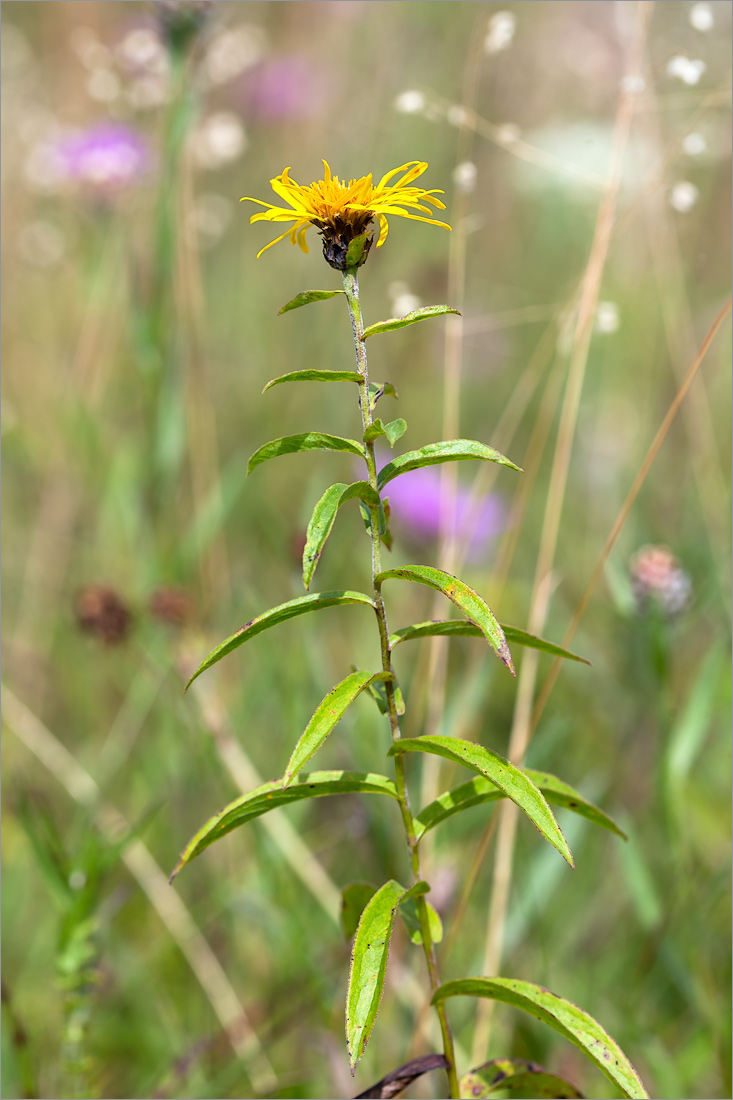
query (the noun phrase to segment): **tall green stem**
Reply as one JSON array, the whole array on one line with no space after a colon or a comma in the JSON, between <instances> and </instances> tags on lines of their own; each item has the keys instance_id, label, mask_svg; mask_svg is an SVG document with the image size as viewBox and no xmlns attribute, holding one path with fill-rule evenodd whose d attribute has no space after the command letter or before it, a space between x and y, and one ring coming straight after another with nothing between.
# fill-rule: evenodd
<instances>
[{"instance_id":1,"label":"tall green stem","mask_svg":"<svg viewBox=\"0 0 733 1100\"><path fill-rule=\"evenodd\" d=\"M365 436L373 421L370 401L367 357L359 296L357 269L352 267L343 273L343 284L351 319L357 365L361 380L359 384L359 403ZM380 585L376 578L381 571L381 552L379 507L370 507L372 554L372 585L380 636L380 642L383 672L392 672L388 624ZM405 767L402 755L394 755L396 784L414 883L421 880L419 855L405 774ZM423 946L431 988L434 992L440 984L435 947L431 935L427 905L423 895L416 899L422 935ZM459 1096L453 1039L444 1004L436 1008L439 1018L445 1056L449 1064L448 1073L451 1100ZM390 727L393 743L401 737L394 681L385 681ZM365 441L369 485L378 492L377 473L374 440Z\"/></svg>"}]
</instances>

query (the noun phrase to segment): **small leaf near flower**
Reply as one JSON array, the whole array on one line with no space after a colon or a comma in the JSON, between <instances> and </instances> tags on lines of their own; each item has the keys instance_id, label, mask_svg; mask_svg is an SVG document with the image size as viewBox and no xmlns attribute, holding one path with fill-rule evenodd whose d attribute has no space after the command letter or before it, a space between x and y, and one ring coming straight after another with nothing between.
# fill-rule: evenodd
<instances>
[{"instance_id":1,"label":"small leaf near flower","mask_svg":"<svg viewBox=\"0 0 733 1100\"><path fill-rule=\"evenodd\" d=\"M449 314L455 314L460 316L460 312L456 309L443 305L424 307L413 311L400 318L392 318L377 322L365 329L362 338L364 340L373 335L402 328L428 318Z\"/></svg>"},{"instance_id":2,"label":"small leaf near flower","mask_svg":"<svg viewBox=\"0 0 733 1100\"><path fill-rule=\"evenodd\" d=\"M344 290L332 290L328 291L318 290L311 290L302 292L288 302L278 311L278 315L317 301L326 300L344 293Z\"/></svg>"}]
</instances>

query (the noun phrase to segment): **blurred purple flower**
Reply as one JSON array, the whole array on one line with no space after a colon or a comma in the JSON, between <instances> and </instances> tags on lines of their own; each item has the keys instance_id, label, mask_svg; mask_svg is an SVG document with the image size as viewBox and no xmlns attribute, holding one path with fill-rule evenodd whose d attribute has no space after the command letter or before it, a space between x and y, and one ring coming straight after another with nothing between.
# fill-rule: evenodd
<instances>
[{"instance_id":1,"label":"blurred purple flower","mask_svg":"<svg viewBox=\"0 0 733 1100\"><path fill-rule=\"evenodd\" d=\"M389 500L394 525L418 540L425 540L439 536L441 523L441 477L439 472L431 468L413 470L401 475L385 487L385 494ZM505 512L501 500L493 494L472 502L472 492L458 486L455 502L455 520L457 537L468 544L468 557L475 561L485 552L490 542L503 527Z\"/></svg>"},{"instance_id":2,"label":"blurred purple flower","mask_svg":"<svg viewBox=\"0 0 733 1100\"><path fill-rule=\"evenodd\" d=\"M325 103L326 91L322 73L316 71L306 58L296 55L284 55L265 62L252 71L249 93L250 107L254 113L266 118L309 117L318 113Z\"/></svg>"},{"instance_id":3,"label":"blurred purple flower","mask_svg":"<svg viewBox=\"0 0 733 1100\"><path fill-rule=\"evenodd\" d=\"M120 190L132 184L142 176L149 164L148 146L138 132L120 123L102 123L87 130L61 139L57 146L60 168L66 180L79 182L101 192L110 192Z\"/></svg>"}]
</instances>

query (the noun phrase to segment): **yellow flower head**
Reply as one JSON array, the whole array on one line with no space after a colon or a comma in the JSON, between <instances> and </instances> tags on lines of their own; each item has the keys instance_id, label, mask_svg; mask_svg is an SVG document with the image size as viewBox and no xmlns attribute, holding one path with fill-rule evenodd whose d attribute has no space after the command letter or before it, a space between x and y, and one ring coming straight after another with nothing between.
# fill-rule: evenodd
<instances>
[{"instance_id":1,"label":"yellow flower head","mask_svg":"<svg viewBox=\"0 0 733 1100\"><path fill-rule=\"evenodd\" d=\"M427 162L409 162L389 172L374 187L371 174L347 183L332 175L328 163L324 160L324 179L302 187L289 177L289 168L270 181L273 189L290 207L284 208L247 197L240 201L253 201L267 209L252 215L250 221L293 222L287 231L260 250L258 257L268 248L287 237L305 252L309 251L305 238L309 226L314 225L324 238L323 252L330 265L343 271L350 242L365 233L375 217L381 226L376 247L382 247L388 232L387 215L396 215L451 229L446 223L433 220L433 212L426 203L445 210L444 202L434 196L444 192L408 186L428 168ZM367 238L360 263L365 259L372 241ZM401 172L405 173L394 183L390 182Z\"/></svg>"}]
</instances>

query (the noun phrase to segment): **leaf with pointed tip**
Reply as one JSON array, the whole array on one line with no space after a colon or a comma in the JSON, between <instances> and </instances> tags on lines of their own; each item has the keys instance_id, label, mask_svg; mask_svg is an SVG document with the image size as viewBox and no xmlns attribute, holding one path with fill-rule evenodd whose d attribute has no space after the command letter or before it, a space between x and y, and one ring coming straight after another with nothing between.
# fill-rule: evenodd
<instances>
[{"instance_id":1,"label":"leaf with pointed tip","mask_svg":"<svg viewBox=\"0 0 733 1100\"><path fill-rule=\"evenodd\" d=\"M477 626L495 653L514 677L515 673L510 652L502 629L491 610L482 598L464 582L448 573L433 567L411 565L396 569L384 571L375 577L376 583L381 584L385 579L396 578L408 580L423 584L441 592L457 606L469 620Z\"/></svg>"},{"instance_id":2,"label":"leaf with pointed tip","mask_svg":"<svg viewBox=\"0 0 733 1100\"><path fill-rule=\"evenodd\" d=\"M359 603L366 604L376 610L376 606L370 597L360 592L344 590L337 590L312 594L294 599L267 611L246 623L235 633L215 647L194 672L186 684L186 691L198 676L241 645L266 629L303 614L333 606Z\"/></svg>"},{"instance_id":3,"label":"leaf with pointed tip","mask_svg":"<svg viewBox=\"0 0 733 1100\"><path fill-rule=\"evenodd\" d=\"M344 887L342 891L341 914L341 921L345 937L348 941L354 936L362 913L368 902L378 889L375 885L365 882L355 882Z\"/></svg>"},{"instance_id":4,"label":"leaf with pointed tip","mask_svg":"<svg viewBox=\"0 0 733 1100\"><path fill-rule=\"evenodd\" d=\"M372 335L399 329L429 318L450 314L460 315L460 311L444 305L437 305L422 308L412 311L399 318L391 318L372 324L365 329L362 339L366 339Z\"/></svg>"},{"instance_id":5,"label":"leaf with pointed tip","mask_svg":"<svg viewBox=\"0 0 733 1100\"><path fill-rule=\"evenodd\" d=\"M293 381L314 381L318 382L349 381L358 383L362 380L359 372L349 371L323 370L311 370L307 369L287 373L271 379L262 390L263 394L276 385Z\"/></svg>"},{"instance_id":6,"label":"leaf with pointed tip","mask_svg":"<svg viewBox=\"0 0 733 1100\"><path fill-rule=\"evenodd\" d=\"M459 636L482 637L482 631L471 622L459 620L445 620L441 621L431 620L402 628L390 636L390 648L404 641L415 640L430 636L442 636L455 637ZM504 624L500 624L508 643L529 647L556 656L590 665L590 661L541 638L515 627Z\"/></svg>"},{"instance_id":7,"label":"leaf with pointed tip","mask_svg":"<svg viewBox=\"0 0 733 1100\"><path fill-rule=\"evenodd\" d=\"M342 290L332 290L328 291L318 290L303 291L283 306L279 311L279 315L302 306L315 302L330 299L345 292Z\"/></svg>"},{"instance_id":8,"label":"leaf with pointed tip","mask_svg":"<svg viewBox=\"0 0 733 1100\"><path fill-rule=\"evenodd\" d=\"M405 899L430 891L426 882L418 882L408 890L395 880L389 880L373 896L362 913L357 929L352 952L346 1007L346 1034L352 1075L366 1048L379 1008L383 991L390 943L397 908Z\"/></svg>"},{"instance_id":9,"label":"leaf with pointed tip","mask_svg":"<svg viewBox=\"0 0 733 1100\"><path fill-rule=\"evenodd\" d=\"M426 445L417 450L400 455L384 466L378 476L378 486L380 490L394 477L412 470L450 461L477 460L496 462L522 473L521 468L494 449L475 440L459 439Z\"/></svg>"},{"instance_id":10,"label":"leaf with pointed tip","mask_svg":"<svg viewBox=\"0 0 733 1100\"><path fill-rule=\"evenodd\" d=\"M493 802L505 797L504 793L490 780L481 775L469 781L441 794L436 800L425 807L414 820L416 838L418 842L426 832L455 814L481 804ZM567 784L548 773L525 768L524 772L544 795L548 802L568 809L625 839L626 835L610 817Z\"/></svg>"},{"instance_id":11,"label":"leaf with pointed tip","mask_svg":"<svg viewBox=\"0 0 733 1100\"><path fill-rule=\"evenodd\" d=\"M494 999L518 1008L548 1024L584 1052L605 1075L631 1100L648 1100L648 1095L637 1073L621 1049L593 1017L570 1002L533 983L503 978L475 977L446 982L436 990L431 1003L438 1004L450 997L464 995Z\"/></svg>"},{"instance_id":12,"label":"leaf with pointed tip","mask_svg":"<svg viewBox=\"0 0 733 1100\"><path fill-rule=\"evenodd\" d=\"M381 672L374 674L356 670L332 688L319 705L293 750L284 774L282 784L284 788L290 784L293 778L312 757L324 742L341 719L348 708L361 692L371 683L393 679L393 674L389 672Z\"/></svg>"},{"instance_id":13,"label":"leaf with pointed tip","mask_svg":"<svg viewBox=\"0 0 733 1100\"><path fill-rule=\"evenodd\" d=\"M399 418L385 424L378 418L365 430L363 438L365 443L376 439L384 435L387 438L392 448L395 442L403 435L407 428L406 420Z\"/></svg>"},{"instance_id":14,"label":"leaf with pointed tip","mask_svg":"<svg viewBox=\"0 0 733 1100\"><path fill-rule=\"evenodd\" d=\"M369 383L369 398L370 410L373 412L379 399L384 395L389 395L398 400L398 394L394 386L388 382L383 383Z\"/></svg>"},{"instance_id":15,"label":"leaf with pointed tip","mask_svg":"<svg viewBox=\"0 0 733 1100\"><path fill-rule=\"evenodd\" d=\"M423 939L419 915L415 898L406 900L400 907L400 913L411 941L418 946L422 945ZM443 926L440 916L430 903L426 901L431 940L435 945L443 941Z\"/></svg>"},{"instance_id":16,"label":"leaf with pointed tip","mask_svg":"<svg viewBox=\"0 0 733 1100\"><path fill-rule=\"evenodd\" d=\"M417 738L398 740L389 749L388 756L410 751L431 753L460 764L484 776L502 790L528 817L549 843L557 849L570 866L574 866L570 851L564 837L544 796L527 774L491 750L479 744L452 737L437 735L428 735Z\"/></svg>"},{"instance_id":17,"label":"leaf with pointed tip","mask_svg":"<svg viewBox=\"0 0 733 1100\"><path fill-rule=\"evenodd\" d=\"M270 459L281 455L316 450L331 450L352 453L365 459L365 450L362 444L353 440L317 432L307 432L270 441L258 449L249 459L247 470L248 475L259 465Z\"/></svg>"},{"instance_id":18,"label":"leaf with pointed tip","mask_svg":"<svg viewBox=\"0 0 733 1100\"><path fill-rule=\"evenodd\" d=\"M377 508L380 504L379 494L365 481L361 481L350 484L337 483L329 487L316 504L307 528L306 541L303 552L303 586L308 589L326 542L333 527L338 510L347 500L357 498L369 505Z\"/></svg>"},{"instance_id":19,"label":"leaf with pointed tip","mask_svg":"<svg viewBox=\"0 0 733 1100\"><path fill-rule=\"evenodd\" d=\"M281 778L268 782L231 802L207 822L186 845L171 876L171 880L187 864L213 843L234 829L269 811L309 798L356 792L382 794L398 800L398 793L394 783L386 777L376 773L363 773L338 770L303 773L287 788L283 790Z\"/></svg>"},{"instance_id":20,"label":"leaf with pointed tip","mask_svg":"<svg viewBox=\"0 0 733 1100\"><path fill-rule=\"evenodd\" d=\"M540 1065L523 1059L497 1058L487 1062L466 1073L460 1080L459 1085L461 1100L488 1100L498 1092L525 1092L540 1100L583 1100L582 1094L569 1082L555 1074L550 1073Z\"/></svg>"}]
</instances>

